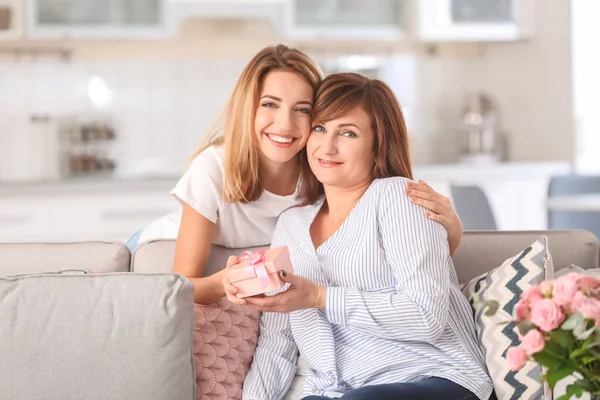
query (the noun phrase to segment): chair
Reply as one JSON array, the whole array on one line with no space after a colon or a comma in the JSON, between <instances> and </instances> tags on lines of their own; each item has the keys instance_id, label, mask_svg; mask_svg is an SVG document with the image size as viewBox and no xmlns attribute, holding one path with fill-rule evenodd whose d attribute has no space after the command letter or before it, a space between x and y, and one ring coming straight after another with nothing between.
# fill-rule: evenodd
<instances>
[{"instance_id":1,"label":"chair","mask_svg":"<svg viewBox=\"0 0 600 400\"><path fill-rule=\"evenodd\" d=\"M497 230L497 224L492 210L486 195L478 186L463 186L451 185L451 194L454 207L461 220L465 230Z\"/></svg>"},{"instance_id":2,"label":"chair","mask_svg":"<svg viewBox=\"0 0 600 400\"><path fill-rule=\"evenodd\" d=\"M577 211L548 210L548 229L584 229L593 233L600 239L600 213L595 212ZM548 197L584 194L600 194L600 176L570 175L551 177L548 188Z\"/></svg>"}]
</instances>

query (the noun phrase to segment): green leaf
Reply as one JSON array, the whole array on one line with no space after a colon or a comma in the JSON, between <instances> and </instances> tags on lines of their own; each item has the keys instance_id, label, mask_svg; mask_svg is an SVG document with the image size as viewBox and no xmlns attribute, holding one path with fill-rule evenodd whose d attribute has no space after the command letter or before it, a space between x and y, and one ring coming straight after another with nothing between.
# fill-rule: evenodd
<instances>
[{"instance_id":1,"label":"green leaf","mask_svg":"<svg viewBox=\"0 0 600 400\"><path fill-rule=\"evenodd\" d=\"M545 343L545 347L549 352L554 354L565 358L569 355L569 351L568 350L557 343L553 341L549 341Z\"/></svg>"},{"instance_id":2,"label":"green leaf","mask_svg":"<svg viewBox=\"0 0 600 400\"><path fill-rule=\"evenodd\" d=\"M546 367L551 368L562 368L565 363L565 361L559 357L557 357L548 353L544 350L542 350L532 356L538 363Z\"/></svg>"},{"instance_id":3,"label":"green leaf","mask_svg":"<svg viewBox=\"0 0 600 400\"><path fill-rule=\"evenodd\" d=\"M554 342L558 344L565 349L572 350L575 345L575 340L571 332L563 330L557 329L550 333L550 337L552 342Z\"/></svg>"},{"instance_id":4,"label":"green leaf","mask_svg":"<svg viewBox=\"0 0 600 400\"><path fill-rule=\"evenodd\" d=\"M573 330L579 327L583 328L584 330L584 318L582 314L580 313L573 313L561 326L561 328L565 330Z\"/></svg>"},{"instance_id":5,"label":"green leaf","mask_svg":"<svg viewBox=\"0 0 600 400\"><path fill-rule=\"evenodd\" d=\"M566 389L566 394L570 399L572 396L576 396L578 398L582 396L584 392L584 388L578 384L579 381L574 382L576 383L570 384L568 385Z\"/></svg>"},{"instance_id":6,"label":"green leaf","mask_svg":"<svg viewBox=\"0 0 600 400\"><path fill-rule=\"evenodd\" d=\"M546 378L550 387L554 388L558 381L562 380L564 378L573 374L575 370L573 367L567 366L568 367L563 367L556 369L552 369L546 374Z\"/></svg>"},{"instance_id":7,"label":"green leaf","mask_svg":"<svg viewBox=\"0 0 600 400\"><path fill-rule=\"evenodd\" d=\"M581 356L587 353L588 351L588 349L584 347L580 347L582 348L578 348L571 352L570 356L568 357L572 360L576 359L576 358Z\"/></svg>"},{"instance_id":8,"label":"green leaf","mask_svg":"<svg viewBox=\"0 0 600 400\"><path fill-rule=\"evenodd\" d=\"M589 357L584 357L581 359L581 363L584 365L590 364L591 363L600 359L600 358L592 356L587 356Z\"/></svg>"},{"instance_id":9,"label":"green leaf","mask_svg":"<svg viewBox=\"0 0 600 400\"><path fill-rule=\"evenodd\" d=\"M600 327L598 327L597 329L596 327L594 334L592 338L592 344L600 346Z\"/></svg>"},{"instance_id":10,"label":"green leaf","mask_svg":"<svg viewBox=\"0 0 600 400\"><path fill-rule=\"evenodd\" d=\"M487 306L487 310L485 311L485 315L487 316L491 316L495 315L499 307L499 303L497 301L491 300L486 300L484 303L485 306Z\"/></svg>"},{"instance_id":11,"label":"green leaf","mask_svg":"<svg viewBox=\"0 0 600 400\"><path fill-rule=\"evenodd\" d=\"M577 379L573 384L580 388L583 393L583 391L587 391L589 392L593 390L595 390L594 389L591 383L588 381L584 379Z\"/></svg>"},{"instance_id":12,"label":"green leaf","mask_svg":"<svg viewBox=\"0 0 600 400\"><path fill-rule=\"evenodd\" d=\"M535 328L535 327L536 326L531 323L526 321L522 321L516 324L520 334L523 336L529 332L531 330Z\"/></svg>"}]
</instances>

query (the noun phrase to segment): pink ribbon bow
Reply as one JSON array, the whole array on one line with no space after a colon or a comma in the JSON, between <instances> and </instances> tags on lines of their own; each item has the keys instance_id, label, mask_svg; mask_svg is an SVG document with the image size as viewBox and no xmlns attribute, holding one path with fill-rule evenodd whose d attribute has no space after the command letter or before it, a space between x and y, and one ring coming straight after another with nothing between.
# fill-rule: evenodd
<instances>
[{"instance_id":1,"label":"pink ribbon bow","mask_svg":"<svg viewBox=\"0 0 600 400\"><path fill-rule=\"evenodd\" d=\"M259 250L252 252L248 251L242 252L241 258L247 260L248 264L244 268L245 272L249 273L254 272L259 280L261 284L262 289L266 289L270 282L267 270L265 264L265 250Z\"/></svg>"}]
</instances>

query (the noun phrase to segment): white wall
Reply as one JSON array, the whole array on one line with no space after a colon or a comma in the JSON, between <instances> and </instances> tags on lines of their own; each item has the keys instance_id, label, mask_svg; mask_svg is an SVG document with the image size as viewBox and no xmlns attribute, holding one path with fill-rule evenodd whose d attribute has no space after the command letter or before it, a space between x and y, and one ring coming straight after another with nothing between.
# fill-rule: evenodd
<instances>
[{"instance_id":1,"label":"white wall","mask_svg":"<svg viewBox=\"0 0 600 400\"><path fill-rule=\"evenodd\" d=\"M29 145L21 143L19 152L12 152L5 144L22 137L31 113L57 115L92 111L86 92L87 83L93 74L102 77L112 91L114 101L107 111L114 113L120 139L116 149L121 172L126 174L152 169L181 171L189 156L220 111L239 73L249 58L260 48L278 41L267 24L259 22L244 24L224 21L217 23L191 21L183 26L180 37L172 40L151 42L103 41L73 42L64 44L73 50L73 59L67 63L50 58L18 58L4 52L0 61L0 154L7 171L32 155L22 153ZM498 103L502 123L510 135L510 159L520 161L572 160L574 146L571 70L571 29L569 0L536 0L536 30L532 40L515 43L471 44L438 46L436 54L430 54L425 46L404 43L389 47L375 45L339 46L322 43L302 47L312 55L374 51L387 59L384 77L396 92L407 114L414 162L418 164L454 162L459 154L458 139L461 133L461 117L464 98L470 92L483 90L491 94ZM58 43L40 43L44 46L56 46Z\"/></svg>"},{"instance_id":2,"label":"white wall","mask_svg":"<svg viewBox=\"0 0 600 400\"><path fill-rule=\"evenodd\" d=\"M66 63L51 56L28 59L4 58L0 63L0 138L3 158L0 162L0 180L26 180L29 173L35 179L26 165L33 154L32 150L39 137L30 135L29 115L34 114L57 116L101 112L113 115L119 138L114 150L117 156L119 173L126 175L150 171L172 173L180 173L188 158L220 112L242 68L256 51L266 45L278 42L267 25L260 22L241 24L223 22L210 24L192 21L183 27L182 35L175 40L148 42L98 41L67 43L73 53L72 60ZM422 47L401 45L397 48L387 49L360 46L341 48L337 46L323 47L306 46L302 48L319 60L339 54L366 53L374 52L383 59L382 78L392 86L406 112L413 146L414 160L417 164L452 161L454 156L453 144L464 95L476 84L472 77L479 75L478 60L468 45L454 49L450 46L442 47L436 57L424 53ZM108 106L98 110L91 106L86 87L93 76L101 77L111 91L112 101ZM439 147L440 139L446 144ZM42 167L37 172L48 170Z\"/></svg>"},{"instance_id":3,"label":"white wall","mask_svg":"<svg viewBox=\"0 0 600 400\"><path fill-rule=\"evenodd\" d=\"M572 96L570 0L535 0L535 15L536 19L534 36L531 40L515 43L488 45L484 55L484 88L493 95L500 105L502 120L510 135L510 155L516 161L531 160L536 161L573 160L574 138Z\"/></svg>"},{"instance_id":4,"label":"white wall","mask_svg":"<svg viewBox=\"0 0 600 400\"><path fill-rule=\"evenodd\" d=\"M467 94L481 91L484 84L483 61L477 57L471 56L455 57L445 56L433 57L421 56L417 58L416 77L418 90L416 94L415 104L414 145L412 151L415 164L439 163L454 163L460 155L461 150L460 145L464 131L462 125L465 99Z\"/></svg>"},{"instance_id":5,"label":"white wall","mask_svg":"<svg viewBox=\"0 0 600 400\"><path fill-rule=\"evenodd\" d=\"M147 172L180 173L196 148L221 111L236 80L247 61L257 50L269 43L272 37L267 25L257 23L249 26L226 23L210 24L189 23L185 25L181 36L175 40L144 42L110 41L70 42L64 45L72 50L72 59L66 63L50 53L40 56L20 58L4 51L0 60L0 181L23 181L44 179L51 166L37 165L32 169L31 158L37 159L51 151L40 150L40 135L54 135L55 123L49 123L44 132L30 122L30 115L47 115L52 119L75 115L110 114L115 124L118 140L110 150L118 159L118 173L128 175ZM88 96L88 83L93 76L98 76L105 82L113 99L107 107L93 107ZM37 43L36 46L55 47L58 43ZM56 158L49 158L47 162L55 162Z\"/></svg>"},{"instance_id":6,"label":"white wall","mask_svg":"<svg viewBox=\"0 0 600 400\"><path fill-rule=\"evenodd\" d=\"M573 71L574 75L573 92L575 127L577 135L576 154L576 169L582 173L600 173L600 117L598 97L600 93L600 56L598 40L600 36L600 1L573 0L572 17L573 57Z\"/></svg>"}]
</instances>

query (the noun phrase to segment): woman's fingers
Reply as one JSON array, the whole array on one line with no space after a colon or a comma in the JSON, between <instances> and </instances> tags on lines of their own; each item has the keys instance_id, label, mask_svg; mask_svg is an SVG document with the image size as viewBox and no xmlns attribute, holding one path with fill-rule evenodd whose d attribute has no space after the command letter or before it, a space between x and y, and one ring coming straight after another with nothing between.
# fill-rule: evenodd
<instances>
[{"instance_id":1,"label":"woman's fingers","mask_svg":"<svg viewBox=\"0 0 600 400\"><path fill-rule=\"evenodd\" d=\"M453 210L451 203L449 198L440 194L428 186L426 187L422 184L413 184L409 186L410 188L406 190L406 194L410 196L412 201L419 205L424 206L439 214L450 214Z\"/></svg>"},{"instance_id":2,"label":"woman's fingers","mask_svg":"<svg viewBox=\"0 0 600 400\"><path fill-rule=\"evenodd\" d=\"M238 298L236 294L237 292L237 288L235 292L229 291L226 288L225 292L227 299L231 302L235 304L239 304L242 305L246 304L246 303L245 299Z\"/></svg>"},{"instance_id":3,"label":"woman's fingers","mask_svg":"<svg viewBox=\"0 0 600 400\"><path fill-rule=\"evenodd\" d=\"M420 185L418 186L409 188L405 191L407 195L412 196L416 196L427 200L439 202L441 203L444 202L444 197L437 192L430 188Z\"/></svg>"},{"instance_id":4,"label":"woman's fingers","mask_svg":"<svg viewBox=\"0 0 600 400\"><path fill-rule=\"evenodd\" d=\"M271 296L254 296L246 298L248 305L265 312L275 312L286 313L292 311L291 306L294 301L294 293L288 289L288 290L276 294Z\"/></svg>"},{"instance_id":5,"label":"woman's fingers","mask_svg":"<svg viewBox=\"0 0 600 400\"><path fill-rule=\"evenodd\" d=\"M233 255L228 257L226 265L226 268L229 268L233 266L238 263L239 263L239 257Z\"/></svg>"},{"instance_id":6,"label":"woman's fingers","mask_svg":"<svg viewBox=\"0 0 600 400\"><path fill-rule=\"evenodd\" d=\"M445 216L437 214L433 212L426 212L426 217L441 224L446 228L448 228L447 223L448 225L448 220Z\"/></svg>"},{"instance_id":7,"label":"woman's fingers","mask_svg":"<svg viewBox=\"0 0 600 400\"><path fill-rule=\"evenodd\" d=\"M245 300L246 299L241 299L236 296L226 292L226 296L229 301L234 304L242 305L246 305L247 304Z\"/></svg>"},{"instance_id":8,"label":"woman's fingers","mask_svg":"<svg viewBox=\"0 0 600 400\"><path fill-rule=\"evenodd\" d=\"M230 256L227 261L227 265L222 277L221 282L227 298L231 303L242 305L246 304L245 300L241 299L236 296L239 291L229 280L228 272L231 268L233 266L239 262L239 258L235 256Z\"/></svg>"},{"instance_id":9,"label":"woman's fingers","mask_svg":"<svg viewBox=\"0 0 600 400\"><path fill-rule=\"evenodd\" d=\"M267 296L263 297L251 297L247 298L247 304L252 307L264 312L273 312L280 311L280 305L279 300L275 298L277 296Z\"/></svg>"},{"instance_id":10,"label":"woman's fingers","mask_svg":"<svg viewBox=\"0 0 600 400\"><path fill-rule=\"evenodd\" d=\"M230 282L227 276L224 276L223 280L222 281L223 287L226 293L230 293L234 295L236 295L237 294L239 290Z\"/></svg>"},{"instance_id":11,"label":"woman's fingers","mask_svg":"<svg viewBox=\"0 0 600 400\"><path fill-rule=\"evenodd\" d=\"M437 214L441 214L443 215L445 211L438 203L435 203L431 201L424 200L417 198L411 198L411 201L418 205L419 205Z\"/></svg>"},{"instance_id":12,"label":"woman's fingers","mask_svg":"<svg viewBox=\"0 0 600 400\"><path fill-rule=\"evenodd\" d=\"M427 200L436 202L439 200L438 199L435 194L422 191L414 189L406 190L406 194L411 197L422 198L420 199Z\"/></svg>"},{"instance_id":13,"label":"woman's fingers","mask_svg":"<svg viewBox=\"0 0 600 400\"><path fill-rule=\"evenodd\" d=\"M232 285L228 278L227 274L225 274L222 280L223 288L225 292L227 299L231 302L235 304L243 305L246 304L245 300L237 297L237 294L239 291L236 287Z\"/></svg>"}]
</instances>

